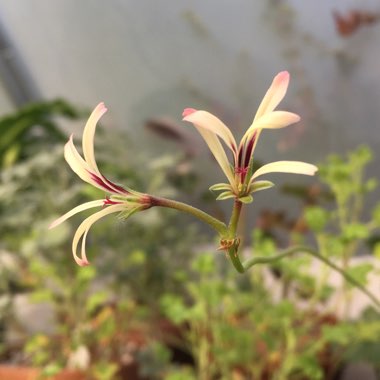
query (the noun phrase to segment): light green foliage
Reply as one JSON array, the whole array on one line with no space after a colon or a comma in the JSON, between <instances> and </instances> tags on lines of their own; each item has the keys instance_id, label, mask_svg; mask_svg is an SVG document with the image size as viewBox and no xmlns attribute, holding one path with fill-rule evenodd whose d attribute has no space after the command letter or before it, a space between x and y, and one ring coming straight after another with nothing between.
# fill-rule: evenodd
<instances>
[{"instance_id":1,"label":"light green foliage","mask_svg":"<svg viewBox=\"0 0 380 380\"><path fill-rule=\"evenodd\" d=\"M376 357L380 332L379 317L344 323L336 318L332 308L329 313L320 313L317 308L328 301L334 289L326 282L330 269L322 269L318 279L310 269L313 259L302 254L295 254L268 267L254 266L252 270L238 277L222 253L195 252L203 241L194 227L187 225L189 221L167 210L155 208L147 211L150 217L133 216L127 223L108 219L94 227L89 236L92 241L89 255L92 266L78 269L72 261L69 239L80 219L76 218L47 233L47 226L59 214L80 202L99 198L99 191L87 185L80 185L66 168L61 157L63 150L54 148L2 171L0 186L0 226L2 236L0 256L6 253L14 256L13 269L0 264L0 287L7 295L0 307L2 329L6 330L11 319L13 297L20 292L27 292L32 303L48 302L51 306L55 317L54 336L38 333L30 336L24 331L24 354L29 363L42 368L45 375L51 375L63 369L81 346L90 354L87 373L97 380L116 380L123 354L139 363L141 375L154 379L184 380L237 379L258 379L265 376L275 380L324 379L320 354L330 354L329 360L335 365L341 360L340 353L369 360ZM370 221L362 217L365 196L376 188L377 182L373 179L365 180L364 171L372 156L368 149L361 148L345 157L333 156L321 168L321 177L336 203L326 205L323 200L305 208L303 216L322 255L333 259L360 283L365 284L372 267L366 264L351 267L350 259L358 252L368 248L366 243L380 227L380 205L375 206ZM127 179L127 186L174 197L180 190L173 184L188 183L189 176L182 182L174 168L183 158L168 156L156 160L125 148L125 139L102 134L98 144L99 164L112 180ZM177 335L171 337L170 344L193 357L196 365L172 363L167 340L157 337L157 315L163 315L177 327ZM253 236L252 255L269 258L277 249L276 241L256 229ZM269 272L279 283L279 298L274 301L272 289L264 284ZM351 287L344 285L343 303L349 308ZM256 182L256 191L272 186L269 181ZM306 240L301 233L289 234L289 240ZM211 190L228 190L225 184L218 184ZM147 167L143 175L131 167ZM303 310L297 306L301 303L306 304ZM249 204L252 198L241 200ZM126 347L135 347L126 352Z\"/></svg>"},{"instance_id":2,"label":"light green foliage","mask_svg":"<svg viewBox=\"0 0 380 380\"><path fill-rule=\"evenodd\" d=\"M88 236L94 243L89 255L93 266L78 268L72 260L70 239L80 219L76 218L51 231L47 230L49 224L60 214L81 202L100 198L102 193L85 184L80 184L67 168L62 156L62 146L42 150L31 159L25 160L2 171L0 175L0 228L2 232L0 251L0 272L7 274L0 277L0 287L8 296L0 315L1 332L11 329L13 298L20 292L27 292L32 303L50 303L55 318L54 337L39 333L30 336L25 327L17 326L21 338L25 340L24 350L26 363L41 367L46 373L63 368L79 347L85 347L91 357L87 371L97 380L115 380L124 348L129 343L125 340L131 330L141 331L149 324L146 320L151 317L146 310L154 310L158 299L157 295L173 289L181 289L182 280L175 275L178 269L185 267L192 250L192 242L202 242L202 237L196 232L196 228L180 215L158 209L149 211L151 217L146 220L133 217L126 227L122 222L109 219L97 225ZM157 186L163 194L175 195L177 190L167 178L181 157L170 156L158 165L144 157L152 166L142 173L132 170L134 152L124 147L128 140L119 136L112 142L107 135L99 141L99 167L107 163L107 173L112 179L125 178L128 185L155 190ZM168 361L157 347L150 348L151 342L146 342L145 348L152 360L142 360L141 368L153 371L154 357L161 366ZM171 266L167 264L173 249L179 257ZM3 256L11 257L11 265L15 270L2 265ZM189 226L185 233L178 234L178 228L181 224ZM130 354L134 361L141 360L133 350ZM101 252L96 259L91 260L96 250ZM120 162L129 162L132 166L120 166ZM5 342L4 353L10 349ZM100 262L103 270L98 270Z\"/></svg>"},{"instance_id":3,"label":"light green foliage","mask_svg":"<svg viewBox=\"0 0 380 380\"><path fill-rule=\"evenodd\" d=\"M35 103L25 106L17 111L16 113L4 116L0 120L0 133L1 137L0 144L0 167L9 167L19 160L24 159L37 151L38 147L42 147L42 143L47 144L51 143L64 142L65 137L55 120L57 116L75 119L79 117L79 113L76 108L61 99L45 102ZM37 129L41 133L35 133Z\"/></svg>"}]
</instances>

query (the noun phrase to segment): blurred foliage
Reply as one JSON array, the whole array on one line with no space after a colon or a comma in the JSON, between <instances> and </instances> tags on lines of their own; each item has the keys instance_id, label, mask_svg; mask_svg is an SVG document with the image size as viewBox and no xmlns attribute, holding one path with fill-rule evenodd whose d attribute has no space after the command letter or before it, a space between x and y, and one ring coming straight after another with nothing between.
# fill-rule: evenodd
<instances>
[{"instance_id":1,"label":"blurred foliage","mask_svg":"<svg viewBox=\"0 0 380 380\"><path fill-rule=\"evenodd\" d=\"M147 333L143 331L150 322L142 323L145 319L154 317L158 295L168 290L181 289L182 280L169 274L178 268L185 266L191 255L194 242L201 243L202 239L194 225L181 215L165 210L149 210L149 217L145 219L135 218L125 225L121 222L109 219L93 229L89 238L92 242L90 252L94 266L79 269L73 262L70 241L75 227L84 215L78 217L49 232L48 225L59 215L81 202L99 198L99 192L76 178L63 160L63 147L45 147L31 158L3 169L0 175L0 227L2 234L0 245L0 263L1 279L0 356L6 360L16 360L42 367L46 376L68 365L84 367L97 379L115 379L116 373L120 371L120 359L127 355L134 364L138 359L147 364L141 367L149 373L148 356L160 356L156 343L145 343ZM133 169L135 153L130 141L124 134L115 132L111 136L101 131L101 138L98 145L99 163L111 178L127 180L128 185L175 196L178 190L168 178L182 160L181 156L168 156L155 160L146 156L138 157L144 168L144 172ZM30 333L27 321L20 320L15 308L21 294L28 296L27 303L48 304L54 317L53 336L44 332ZM134 338L129 342L128 334L135 329L144 341L144 351L134 344ZM186 233L178 233L179 226L183 226ZM176 177L189 174L181 170ZM154 366L158 368L165 355ZM146 306L152 313L147 315ZM14 355L21 350L22 356ZM126 347L131 344L130 353Z\"/></svg>"},{"instance_id":2,"label":"blurred foliage","mask_svg":"<svg viewBox=\"0 0 380 380\"><path fill-rule=\"evenodd\" d=\"M60 98L52 101L33 103L23 107L16 112L9 115L3 116L0 120L0 167L9 167L17 161L29 157L36 152L36 147L45 144L61 142L65 141L66 137L59 127L57 120L58 116L70 119L77 119L80 115L79 111L73 106Z\"/></svg>"},{"instance_id":3,"label":"blurred foliage","mask_svg":"<svg viewBox=\"0 0 380 380\"><path fill-rule=\"evenodd\" d=\"M237 275L224 256L199 249L205 240L186 216L164 209L150 209L144 217L135 216L126 223L109 218L94 226L89 236L88 252L93 266L78 268L71 257L71 237L83 214L47 233L47 226L59 215L81 202L99 198L99 191L79 181L63 161L62 148L41 146L40 153L3 169L0 175L0 291L0 356L3 360L41 367L45 376L57 373L64 367L81 368L94 380L113 380L127 378L168 379L316 379L332 378L346 360L359 359L371 362L379 372L380 322L377 314L369 308L359 320L351 321L339 318L338 305L347 313L351 307L351 287L343 284L337 289L328 282L330 270L323 267L316 275L311 258L298 255L267 268L259 266L242 276ZM324 187L309 189L286 189L302 199L305 208L296 220L290 220L285 213L273 212L261 216L261 228L253 231L252 255L271 255L281 246L312 238L322 254L332 258L364 284L373 271L372 264L351 265L352 257L360 251L379 253L380 247L376 234L380 226L380 204L376 205L368 218L362 217L366 198L376 187L376 180L365 178L365 168L371 157L369 149L362 147L345 157L332 156L319 168ZM190 182L192 190L197 184L197 175L190 158L179 154L151 158L148 152L136 151L126 135L113 131L111 135L101 128L96 146L99 165L109 178L140 190L175 198ZM52 316L51 331L32 331L16 310L19 296L26 296L29 303L48 306ZM342 290L339 302L332 301L338 290Z\"/></svg>"}]
</instances>

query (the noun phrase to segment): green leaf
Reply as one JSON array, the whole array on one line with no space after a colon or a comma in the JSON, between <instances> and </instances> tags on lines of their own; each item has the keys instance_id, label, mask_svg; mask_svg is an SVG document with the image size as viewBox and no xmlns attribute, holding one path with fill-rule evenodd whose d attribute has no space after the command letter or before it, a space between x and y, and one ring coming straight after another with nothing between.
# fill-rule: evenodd
<instances>
[{"instance_id":1,"label":"green leaf","mask_svg":"<svg viewBox=\"0 0 380 380\"><path fill-rule=\"evenodd\" d=\"M365 264L361 264L353 266L352 266L346 270L347 273L362 285L365 286L367 283L367 277L369 273L373 270L373 265L369 263L363 263Z\"/></svg>"},{"instance_id":2,"label":"green leaf","mask_svg":"<svg viewBox=\"0 0 380 380\"><path fill-rule=\"evenodd\" d=\"M343 228L342 235L343 241L348 242L350 242L356 240L360 240L368 238L369 234L369 230L368 227L363 224L357 223L352 223L347 225Z\"/></svg>"},{"instance_id":3,"label":"green leaf","mask_svg":"<svg viewBox=\"0 0 380 380\"><path fill-rule=\"evenodd\" d=\"M108 296L106 292L96 292L89 297L86 302L86 309L89 314L93 313L97 308L105 303L108 298Z\"/></svg>"},{"instance_id":4,"label":"green leaf","mask_svg":"<svg viewBox=\"0 0 380 380\"><path fill-rule=\"evenodd\" d=\"M215 199L218 200L225 200L230 198L234 198L235 196L231 191L227 191L222 193Z\"/></svg>"},{"instance_id":5,"label":"green leaf","mask_svg":"<svg viewBox=\"0 0 380 380\"><path fill-rule=\"evenodd\" d=\"M326 325L322 327L322 333L323 339L330 343L336 343L345 346L352 343L352 338L356 333L356 327L348 324L341 323L333 326L328 326Z\"/></svg>"},{"instance_id":6,"label":"green leaf","mask_svg":"<svg viewBox=\"0 0 380 380\"><path fill-rule=\"evenodd\" d=\"M329 220L329 213L325 210L320 207L314 206L306 208L305 213L305 218L308 225L314 232L322 232Z\"/></svg>"},{"instance_id":7,"label":"green leaf","mask_svg":"<svg viewBox=\"0 0 380 380\"><path fill-rule=\"evenodd\" d=\"M378 203L373 210L372 215L372 217L374 221L379 228L380 224L380 203Z\"/></svg>"},{"instance_id":8,"label":"green leaf","mask_svg":"<svg viewBox=\"0 0 380 380\"><path fill-rule=\"evenodd\" d=\"M255 181L250 187L249 193L250 192L254 192L263 190L268 189L274 186L274 183L270 181L264 180L260 181Z\"/></svg>"},{"instance_id":9,"label":"green leaf","mask_svg":"<svg viewBox=\"0 0 380 380\"><path fill-rule=\"evenodd\" d=\"M247 196L240 197L239 199L242 203L247 204L252 203L253 201L253 197L251 195L247 195Z\"/></svg>"},{"instance_id":10,"label":"green leaf","mask_svg":"<svg viewBox=\"0 0 380 380\"><path fill-rule=\"evenodd\" d=\"M209 190L212 191L229 190L231 190L231 185L226 183L217 183L219 184L215 184L209 187Z\"/></svg>"},{"instance_id":11,"label":"green leaf","mask_svg":"<svg viewBox=\"0 0 380 380\"><path fill-rule=\"evenodd\" d=\"M163 313L165 315L172 321L176 324L180 324L188 318L188 310L185 305L182 299L178 296L171 294L165 294L160 300L160 306Z\"/></svg>"}]
</instances>

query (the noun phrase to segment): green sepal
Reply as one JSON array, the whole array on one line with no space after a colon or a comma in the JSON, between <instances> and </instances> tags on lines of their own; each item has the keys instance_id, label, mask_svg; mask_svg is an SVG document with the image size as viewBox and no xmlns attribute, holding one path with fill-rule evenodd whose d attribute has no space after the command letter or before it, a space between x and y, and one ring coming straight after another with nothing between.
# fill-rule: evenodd
<instances>
[{"instance_id":1,"label":"green sepal","mask_svg":"<svg viewBox=\"0 0 380 380\"><path fill-rule=\"evenodd\" d=\"M252 203L253 201L253 197L250 195L246 195L248 196L245 196L238 198L242 203L247 204Z\"/></svg>"},{"instance_id":2,"label":"green sepal","mask_svg":"<svg viewBox=\"0 0 380 380\"><path fill-rule=\"evenodd\" d=\"M135 213L141 211L145 209L145 206L141 205L140 206L131 208L132 209L127 209L126 211L122 211L119 215L119 218L125 220L132 216Z\"/></svg>"},{"instance_id":3,"label":"green sepal","mask_svg":"<svg viewBox=\"0 0 380 380\"><path fill-rule=\"evenodd\" d=\"M250 189L250 193L262 190L268 189L274 186L274 183L270 181L264 180L260 180L262 181L256 181L251 184Z\"/></svg>"},{"instance_id":4,"label":"green sepal","mask_svg":"<svg viewBox=\"0 0 380 380\"><path fill-rule=\"evenodd\" d=\"M231 185L226 183L217 183L219 184L215 184L209 187L209 190L212 191L229 190L231 190Z\"/></svg>"},{"instance_id":5,"label":"green sepal","mask_svg":"<svg viewBox=\"0 0 380 380\"><path fill-rule=\"evenodd\" d=\"M231 191L227 191L222 193L215 199L218 200L223 200L231 198L234 198L235 197L235 193L234 195Z\"/></svg>"}]
</instances>

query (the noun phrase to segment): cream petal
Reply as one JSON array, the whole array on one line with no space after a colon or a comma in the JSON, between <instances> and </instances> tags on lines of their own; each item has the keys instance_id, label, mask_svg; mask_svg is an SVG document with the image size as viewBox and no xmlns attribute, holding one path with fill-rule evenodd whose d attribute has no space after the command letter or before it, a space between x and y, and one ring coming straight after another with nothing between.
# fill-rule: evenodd
<instances>
[{"instance_id":1,"label":"cream petal","mask_svg":"<svg viewBox=\"0 0 380 380\"><path fill-rule=\"evenodd\" d=\"M73 135L71 135L69 139L64 148L64 156L66 161L69 165L72 170L83 180L87 182L91 181L90 173L91 169L88 164L81 156L77 150L74 144L73 139Z\"/></svg>"},{"instance_id":2,"label":"cream petal","mask_svg":"<svg viewBox=\"0 0 380 380\"><path fill-rule=\"evenodd\" d=\"M103 217L109 214L122 211L126 208L125 204L122 205L118 204L109 206L94 214L85 219L79 226L75 233L72 244L72 252L75 260L78 265L83 266L90 264L86 255L85 246L87 234L92 225L97 221ZM81 257L77 256L77 251L78 243L82 237L81 253Z\"/></svg>"},{"instance_id":3,"label":"cream petal","mask_svg":"<svg viewBox=\"0 0 380 380\"><path fill-rule=\"evenodd\" d=\"M97 200L93 201L87 202L76 207L71 210L60 217L50 224L49 229L51 229L59 225L69 218L78 213L85 210L92 208L101 206L104 204L104 200Z\"/></svg>"},{"instance_id":4,"label":"cream petal","mask_svg":"<svg viewBox=\"0 0 380 380\"><path fill-rule=\"evenodd\" d=\"M91 174L95 172L96 168L91 168L87 162L83 159L75 147L73 140L73 136L71 135L69 140L66 144L64 150L64 156L71 169L84 181L104 191L109 191L109 189L101 184L95 181ZM103 176L99 173L95 174L103 180ZM114 187L109 186L112 190Z\"/></svg>"},{"instance_id":5,"label":"cream petal","mask_svg":"<svg viewBox=\"0 0 380 380\"><path fill-rule=\"evenodd\" d=\"M229 181L231 185L235 190L236 186L235 182L234 173L229 162L223 147L217 136L212 132L208 130L196 127L197 129L205 141L216 160Z\"/></svg>"},{"instance_id":6,"label":"cream petal","mask_svg":"<svg viewBox=\"0 0 380 380\"><path fill-rule=\"evenodd\" d=\"M308 163L297 161L276 161L278 162L273 162L265 165L258 169L253 175L250 180L250 183L252 183L253 179L264 174L271 173L290 173L308 175L314 175L318 168L314 165Z\"/></svg>"},{"instance_id":7,"label":"cream petal","mask_svg":"<svg viewBox=\"0 0 380 380\"><path fill-rule=\"evenodd\" d=\"M85 160L93 171L100 175L96 162L95 158L94 149L94 138L96 127L98 122L102 116L107 110L107 109L102 101L96 107L91 114L85 126L82 139L83 153Z\"/></svg>"},{"instance_id":8,"label":"cream petal","mask_svg":"<svg viewBox=\"0 0 380 380\"><path fill-rule=\"evenodd\" d=\"M286 127L299 121L300 120L300 116L294 113L289 112L285 111L272 111L274 112L267 113L252 123L252 124L248 129L244 135L242 139L242 144L251 137L255 130L268 129L277 129Z\"/></svg>"},{"instance_id":9,"label":"cream petal","mask_svg":"<svg viewBox=\"0 0 380 380\"><path fill-rule=\"evenodd\" d=\"M196 126L198 130L203 129L207 130L215 134L220 137L233 152L236 153L237 145L235 140L230 130L222 121L212 114L206 111L201 110L189 112L187 108L184 112L185 117L182 120L190 122Z\"/></svg>"},{"instance_id":10,"label":"cream petal","mask_svg":"<svg viewBox=\"0 0 380 380\"><path fill-rule=\"evenodd\" d=\"M259 107L254 120L256 120L261 117L266 113L273 111L281 101L284 97L287 91L288 86L290 78L288 71L283 71L276 75L270 87L267 91Z\"/></svg>"}]
</instances>

